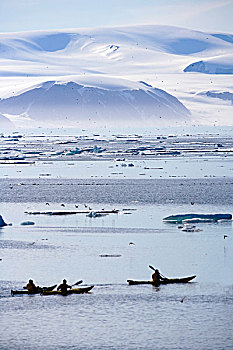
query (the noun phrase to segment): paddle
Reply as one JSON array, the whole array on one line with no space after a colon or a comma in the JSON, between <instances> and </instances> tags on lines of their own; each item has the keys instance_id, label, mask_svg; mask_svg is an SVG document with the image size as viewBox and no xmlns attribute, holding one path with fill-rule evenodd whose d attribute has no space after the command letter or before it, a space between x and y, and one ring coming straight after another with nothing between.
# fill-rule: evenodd
<instances>
[{"instance_id":1,"label":"paddle","mask_svg":"<svg viewBox=\"0 0 233 350\"><path fill-rule=\"evenodd\" d=\"M156 270L153 266L149 265L149 268L155 271Z\"/></svg>"},{"instance_id":2,"label":"paddle","mask_svg":"<svg viewBox=\"0 0 233 350\"><path fill-rule=\"evenodd\" d=\"M81 284L83 281L84 280L79 280L81 281L78 281L75 283L71 285L71 287Z\"/></svg>"},{"instance_id":3,"label":"paddle","mask_svg":"<svg viewBox=\"0 0 233 350\"><path fill-rule=\"evenodd\" d=\"M153 270L153 271L157 271L156 270L153 266L149 265L149 268ZM167 277L166 277L160 273L160 275L163 279L167 279Z\"/></svg>"}]
</instances>

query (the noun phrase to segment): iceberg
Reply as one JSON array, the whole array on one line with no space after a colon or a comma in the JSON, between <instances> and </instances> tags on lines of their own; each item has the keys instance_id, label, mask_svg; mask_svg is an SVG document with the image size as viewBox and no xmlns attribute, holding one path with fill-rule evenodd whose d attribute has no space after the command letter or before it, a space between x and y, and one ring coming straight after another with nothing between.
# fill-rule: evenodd
<instances>
[{"instance_id":1,"label":"iceberg","mask_svg":"<svg viewBox=\"0 0 233 350\"><path fill-rule=\"evenodd\" d=\"M232 220L232 214L194 214L190 213L192 214L183 214L173 215L163 218L164 223L165 222L172 223L192 222L190 221L195 222L194 220L196 220L196 222L211 222L209 221L217 222L220 220Z\"/></svg>"},{"instance_id":2,"label":"iceberg","mask_svg":"<svg viewBox=\"0 0 233 350\"><path fill-rule=\"evenodd\" d=\"M7 225L4 221L1 215L0 216L0 227L7 226Z\"/></svg>"}]
</instances>

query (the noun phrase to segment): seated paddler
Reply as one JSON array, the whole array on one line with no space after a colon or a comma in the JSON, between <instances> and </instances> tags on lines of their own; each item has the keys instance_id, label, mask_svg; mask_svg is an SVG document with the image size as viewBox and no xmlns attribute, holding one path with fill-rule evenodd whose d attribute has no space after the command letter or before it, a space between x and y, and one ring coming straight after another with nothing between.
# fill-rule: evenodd
<instances>
[{"instance_id":1,"label":"seated paddler","mask_svg":"<svg viewBox=\"0 0 233 350\"><path fill-rule=\"evenodd\" d=\"M152 280L154 284L158 284L163 280L165 279L161 276L161 275L158 269L155 269L153 274L152 275Z\"/></svg>"},{"instance_id":2,"label":"seated paddler","mask_svg":"<svg viewBox=\"0 0 233 350\"><path fill-rule=\"evenodd\" d=\"M38 292L38 291L40 287L35 285L32 279L30 279L26 286L27 291L30 293L34 293Z\"/></svg>"},{"instance_id":3,"label":"seated paddler","mask_svg":"<svg viewBox=\"0 0 233 350\"><path fill-rule=\"evenodd\" d=\"M68 289L70 289L73 287L69 285L68 286L66 279L63 279L63 281L57 288L57 290L60 290L62 294L66 294Z\"/></svg>"}]
</instances>

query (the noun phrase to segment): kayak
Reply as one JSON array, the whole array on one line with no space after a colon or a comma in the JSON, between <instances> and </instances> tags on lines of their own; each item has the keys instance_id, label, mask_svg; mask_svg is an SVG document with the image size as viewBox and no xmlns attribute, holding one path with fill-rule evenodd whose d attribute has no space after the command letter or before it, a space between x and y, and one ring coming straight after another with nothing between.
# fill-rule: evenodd
<instances>
[{"instance_id":1,"label":"kayak","mask_svg":"<svg viewBox=\"0 0 233 350\"><path fill-rule=\"evenodd\" d=\"M23 290L11 290L11 295L17 295L24 294L29 295L40 294L44 291L46 290L47 291L53 291L54 288L56 288L57 284L49 287L42 287L38 289L38 290L34 292L29 292L27 289Z\"/></svg>"},{"instance_id":2,"label":"kayak","mask_svg":"<svg viewBox=\"0 0 233 350\"><path fill-rule=\"evenodd\" d=\"M148 284L156 285L165 284L182 283L187 283L192 280L197 276L195 275L193 275L193 276L181 278L172 278L174 279L167 278L163 280L162 279L159 283L155 283L152 281L140 281L128 280L126 281L130 284L129 285Z\"/></svg>"},{"instance_id":3,"label":"kayak","mask_svg":"<svg viewBox=\"0 0 233 350\"><path fill-rule=\"evenodd\" d=\"M82 294L87 293L94 288L93 284L92 286L76 288L74 289L67 290L67 292L68 293L64 294L59 290L50 291L46 290L41 293L43 295L61 295L78 294Z\"/></svg>"}]
</instances>

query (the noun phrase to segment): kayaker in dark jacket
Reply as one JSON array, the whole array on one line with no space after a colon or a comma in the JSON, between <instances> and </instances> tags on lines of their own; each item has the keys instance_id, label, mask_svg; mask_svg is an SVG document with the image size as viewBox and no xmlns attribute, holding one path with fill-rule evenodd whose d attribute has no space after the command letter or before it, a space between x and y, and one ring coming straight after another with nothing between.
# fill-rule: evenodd
<instances>
[{"instance_id":1,"label":"kayaker in dark jacket","mask_svg":"<svg viewBox=\"0 0 233 350\"><path fill-rule=\"evenodd\" d=\"M161 283L159 282L164 279L160 274L159 270L157 268L152 275L152 279L153 283L157 284Z\"/></svg>"},{"instance_id":2,"label":"kayaker in dark jacket","mask_svg":"<svg viewBox=\"0 0 233 350\"><path fill-rule=\"evenodd\" d=\"M36 286L33 281L33 280L30 279L26 286L27 291L30 293L34 293L38 291L39 287L40 286Z\"/></svg>"},{"instance_id":3,"label":"kayaker in dark jacket","mask_svg":"<svg viewBox=\"0 0 233 350\"><path fill-rule=\"evenodd\" d=\"M62 283L57 287L57 290L61 290L62 295L63 294L66 294L69 287L69 289L70 289L73 287L68 285L66 280L64 279Z\"/></svg>"}]
</instances>

